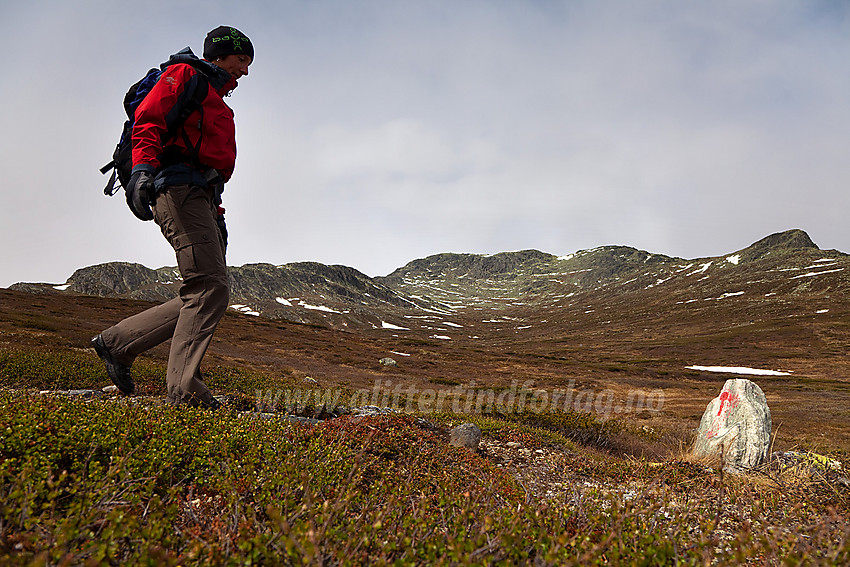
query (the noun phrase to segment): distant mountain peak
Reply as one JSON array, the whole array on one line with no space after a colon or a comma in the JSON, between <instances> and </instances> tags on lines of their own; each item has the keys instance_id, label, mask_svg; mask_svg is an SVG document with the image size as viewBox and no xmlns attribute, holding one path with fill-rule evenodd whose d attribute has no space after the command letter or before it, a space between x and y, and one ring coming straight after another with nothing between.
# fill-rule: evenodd
<instances>
[{"instance_id":1,"label":"distant mountain peak","mask_svg":"<svg viewBox=\"0 0 850 567\"><path fill-rule=\"evenodd\" d=\"M533 268L541 264L553 261L557 257L551 254L532 249L511 252L502 252L494 254L446 253L432 255L425 258L414 260L385 277L380 279L394 284L406 277L431 277L436 275L465 278L513 277L520 271Z\"/></svg>"},{"instance_id":2,"label":"distant mountain peak","mask_svg":"<svg viewBox=\"0 0 850 567\"><path fill-rule=\"evenodd\" d=\"M760 247L771 248L784 248L788 249L811 248L819 249L819 247L815 244L804 230L798 229L792 229L782 232L775 233L764 238L751 245L750 248Z\"/></svg>"},{"instance_id":3,"label":"distant mountain peak","mask_svg":"<svg viewBox=\"0 0 850 567\"><path fill-rule=\"evenodd\" d=\"M372 278L353 268L305 261L281 265L259 263L229 268L232 309L246 314L341 329L382 329L409 330L419 324L422 329L440 333L440 338L463 326L445 317L492 309L511 311L533 307L567 309L576 301L586 306L596 291L610 299L643 302L661 287L666 301L676 298L674 305L688 305L745 294L751 288L754 296L770 296L798 289L845 289L850 268L850 256L836 250L823 252L802 229L774 233L733 254L692 260L652 253L627 246L603 246L560 257L533 249L493 254L443 253L416 260L384 277ZM175 297L181 284L179 269L170 266L152 270L138 264L115 262L78 269L63 285L17 283L11 288L34 293L67 293L129 298L160 302ZM487 323L509 319L490 317L479 321ZM570 299L585 294L583 299Z\"/></svg>"},{"instance_id":4,"label":"distant mountain peak","mask_svg":"<svg viewBox=\"0 0 850 567\"><path fill-rule=\"evenodd\" d=\"M804 249L819 249L806 232L800 229L792 229L785 231L772 234L758 241L741 251L746 260L755 260L769 253L779 251L788 251Z\"/></svg>"}]
</instances>

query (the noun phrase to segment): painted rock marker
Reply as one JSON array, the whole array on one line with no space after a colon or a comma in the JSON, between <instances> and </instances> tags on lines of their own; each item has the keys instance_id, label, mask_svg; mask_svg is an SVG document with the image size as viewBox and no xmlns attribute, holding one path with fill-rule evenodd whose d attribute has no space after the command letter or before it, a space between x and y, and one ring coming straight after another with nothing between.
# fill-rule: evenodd
<instances>
[{"instance_id":1,"label":"painted rock marker","mask_svg":"<svg viewBox=\"0 0 850 567\"><path fill-rule=\"evenodd\" d=\"M764 394L758 385L747 379L740 378L727 380L718 396L709 403L701 420L693 450L694 456L722 459L725 470L737 472L758 467L766 460L769 450L772 425L770 411Z\"/></svg>"}]
</instances>

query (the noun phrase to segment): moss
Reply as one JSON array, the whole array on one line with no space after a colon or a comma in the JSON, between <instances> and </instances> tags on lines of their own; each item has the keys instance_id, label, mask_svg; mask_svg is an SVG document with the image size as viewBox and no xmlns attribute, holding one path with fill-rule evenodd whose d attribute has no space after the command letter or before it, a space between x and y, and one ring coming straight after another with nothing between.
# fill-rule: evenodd
<instances>
[{"instance_id":1,"label":"moss","mask_svg":"<svg viewBox=\"0 0 850 567\"><path fill-rule=\"evenodd\" d=\"M532 468L507 469L486 455L447 445L438 433L419 427L414 417L338 418L310 427L231 410L216 412L167 406L149 408L121 398L89 400L0 390L0 564L117 564L202 565L269 564L413 564L704 565L842 563L850 561L848 492L833 469L818 470L818 476L796 481L769 473L757 478L729 478L693 463L620 457L616 449L625 436L655 438L625 421L604 420L582 412L518 413L479 415L440 414L428 417L445 426L472 420L487 437L558 452L546 470L558 480L543 491L529 484ZM100 361L89 352L28 352L0 351L0 377L6 387L24 382L31 386L105 379ZM261 383L287 384L298 378L291 372L269 373L222 365L206 370L209 383L252 401L248 394ZM161 364L140 359L140 372L152 381L161 370ZM846 464L845 453L831 454Z\"/></svg>"}]
</instances>

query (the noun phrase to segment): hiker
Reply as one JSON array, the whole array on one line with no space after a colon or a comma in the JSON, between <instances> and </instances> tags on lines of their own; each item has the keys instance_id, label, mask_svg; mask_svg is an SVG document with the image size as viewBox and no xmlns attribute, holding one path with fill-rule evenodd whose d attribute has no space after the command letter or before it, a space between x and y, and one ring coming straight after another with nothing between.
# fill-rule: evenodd
<instances>
[{"instance_id":1,"label":"hiker","mask_svg":"<svg viewBox=\"0 0 850 567\"><path fill-rule=\"evenodd\" d=\"M171 338L167 378L167 402L217 410L221 405L202 380L199 366L218 323L228 307L229 287L225 259L227 232L220 203L224 184L232 174L236 159L235 127L232 111L222 99L236 87L238 79L247 74L254 55L252 42L234 27L222 26L209 32L204 40L203 61L194 56L188 48L171 57L158 80L136 109L132 135L132 173L126 188L127 203L134 214L142 220L154 220L174 250L183 281L176 298L123 320L94 337L91 342L99 357L104 361L108 375L122 393L129 395L136 390L129 369L139 354ZM171 136L177 117L190 99L198 100L197 106ZM198 96L198 89L207 89L205 97Z\"/></svg>"}]
</instances>

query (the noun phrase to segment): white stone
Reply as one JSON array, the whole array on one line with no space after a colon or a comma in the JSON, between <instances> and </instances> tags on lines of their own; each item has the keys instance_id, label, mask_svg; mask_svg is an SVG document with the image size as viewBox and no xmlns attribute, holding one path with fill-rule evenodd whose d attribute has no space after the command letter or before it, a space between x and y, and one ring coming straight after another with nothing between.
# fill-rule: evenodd
<instances>
[{"instance_id":1,"label":"white stone","mask_svg":"<svg viewBox=\"0 0 850 567\"><path fill-rule=\"evenodd\" d=\"M709 403L699 426L693 450L694 456L722 459L725 470L736 472L755 468L765 462L769 450L772 425L770 411L764 394L758 385L747 379L728 379L722 389L720 395Z\"/></svg>"}]
</instances>

